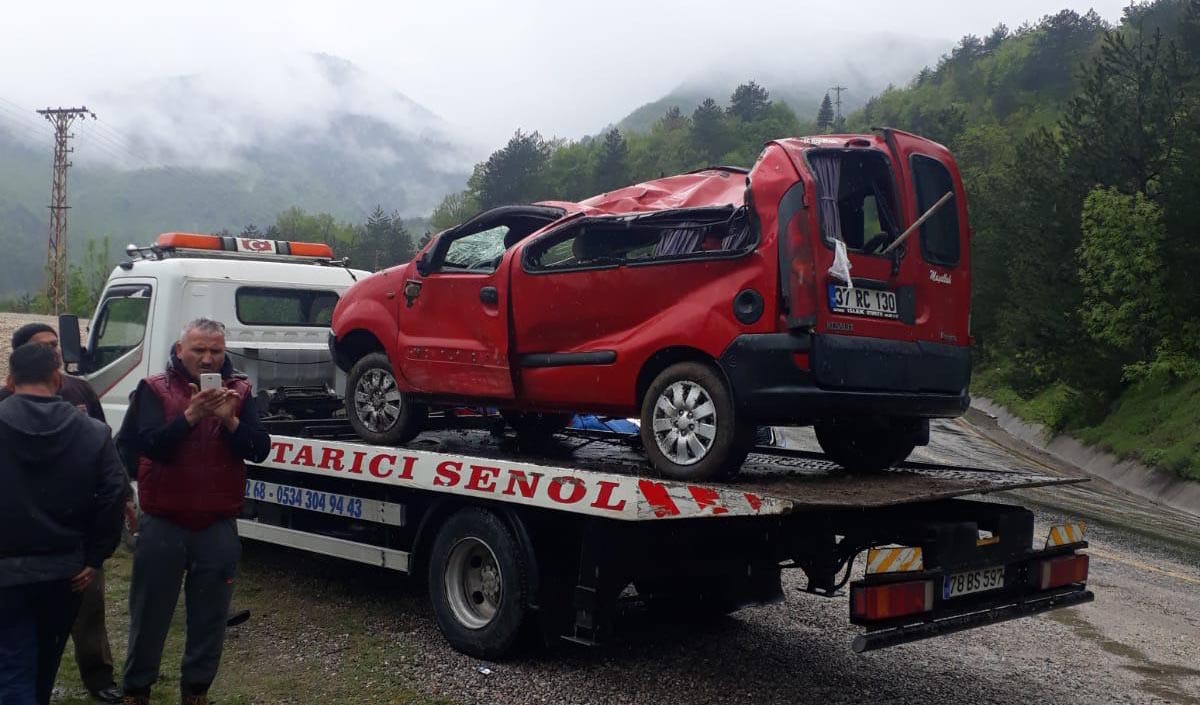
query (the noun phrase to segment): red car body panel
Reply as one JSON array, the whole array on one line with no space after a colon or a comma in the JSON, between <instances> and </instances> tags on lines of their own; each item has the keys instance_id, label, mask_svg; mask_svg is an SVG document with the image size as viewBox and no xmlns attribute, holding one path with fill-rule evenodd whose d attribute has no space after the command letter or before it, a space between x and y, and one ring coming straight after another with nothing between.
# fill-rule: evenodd
<instances>
[{"instance_id":1,"label":"red car body panel","mask_svg":"<svg viewBox=\"0 0 1200 705\"><path fill-rule=\"evenodd\" d=\"M410 262L373 275L346 292L334 313L332 347L344 369L354 362L345 346L352 335L373 335L392 362L400 389L438 403L464 399L512 409L637 415L639 386L648 364L667 353L717 362L750 415L765 420L807 420L820 413L811 402L857 405L903 415L953 416L965 409L970 286L966 198L954 160L942 146L897 130L879 134L787 139L768 142L751 172L715 169L664 178L612 191L577 203L546 202L525 208L553 207L560 210L543 222L513 221L494 269L428 267L460 238L472 235L468 223L440 234ZM823 229L822 194L831 192L814 167L814 156L843 165L848 192L873 184L876 211L895 203L893 237L921 216L914 170L921 165L926 182L952 186L958 226L957 241L938 246L958 250L956 263L929 262L924 229L911 235L898 257L850 250L849 259L856 290L876 289L894 293L904 310L898 319L833 311L835 248ZM682 220L744 207L756 224L757 244L734 251L692 251L680 256L642 259L556 269L534 264L550 244L597 225L610 228L677 213ZM738 317L734 302L739 295L759 304L759 315ZM858 212L838 201L853 225ZM920 159L930 159L945 170L932 169ZM939 371L948 359L955 372Z\"/></svg>"}]
</instances>

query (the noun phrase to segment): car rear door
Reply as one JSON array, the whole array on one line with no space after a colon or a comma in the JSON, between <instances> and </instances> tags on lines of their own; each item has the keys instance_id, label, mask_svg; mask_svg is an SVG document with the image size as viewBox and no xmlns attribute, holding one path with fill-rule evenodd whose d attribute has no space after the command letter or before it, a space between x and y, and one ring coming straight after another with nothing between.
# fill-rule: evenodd
<instances>
[{"instance_id":1,"label":"car rear door","mask_svg":"<svg viewBox=\"0 0 1200 705\"><path fill-rule=\"evenodd\" d=\"M919 231L910 235L909 249L913 267L916 311L913 339L962 347L969 345L970 282L968 213L966 196L956 164L950 153L941 145L903 131L886 129L883 133L896 163L902 187L906 227L917 220L947 193L954 193L953 197L920 226Z\"/></svg>"}]
</instances>

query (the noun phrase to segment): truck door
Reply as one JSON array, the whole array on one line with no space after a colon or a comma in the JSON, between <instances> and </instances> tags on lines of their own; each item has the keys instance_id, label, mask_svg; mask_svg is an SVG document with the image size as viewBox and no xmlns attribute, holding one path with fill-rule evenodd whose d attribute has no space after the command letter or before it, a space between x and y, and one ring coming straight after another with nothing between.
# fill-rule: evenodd
<instances>
[{"instance_id":1,"label":"truck door","mask_svg":"<svg viewBox=\"0 0 1200 705\"><path fill-rule=\"evenodd\" d=\"M88 342L79 365L79 371L89 382L100 399L108 424L115 429L119 429L129 402L128 397L140 380L149 374L151 361L147 352L149 342L146 335L155 299L152 280L140 281L122 280L111 285L103 294L89 327ZM155 370L163 368L166 359L155 361Z\"/></svg>"}]
</instances>

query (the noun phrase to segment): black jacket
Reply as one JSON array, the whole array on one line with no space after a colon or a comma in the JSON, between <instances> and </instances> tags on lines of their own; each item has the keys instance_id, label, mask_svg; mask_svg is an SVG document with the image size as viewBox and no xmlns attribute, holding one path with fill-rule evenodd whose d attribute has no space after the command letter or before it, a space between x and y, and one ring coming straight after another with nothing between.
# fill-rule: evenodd
<instances>
[{"instance_id":1,"label":"black jacket","mask_svg":"<svg viewBox=\"0 0 1200 705\"><path fill-rule=\"evenodd\" d=\"M79 412L76 407L58 397L40 397L16 394L0 402L0 587L68 578L79 572L85 565L98 568L114 550L120 538L127 481L108 426Z\"/></svg>"},{"instance_id":2,"label":"black jacket","mask_svg":"<svg viewBox=\"0 0 1200 705\"><path fill-rule=\"evenodd\" d=\"M90 384L84 379L63 373L62 380L62 385L58 393L62 400L70 403L89 416L102 422L106 422L102 405ZM0 402L12 395L11 391L7 389L0 389Z\"/></svg>"}]
</instances>

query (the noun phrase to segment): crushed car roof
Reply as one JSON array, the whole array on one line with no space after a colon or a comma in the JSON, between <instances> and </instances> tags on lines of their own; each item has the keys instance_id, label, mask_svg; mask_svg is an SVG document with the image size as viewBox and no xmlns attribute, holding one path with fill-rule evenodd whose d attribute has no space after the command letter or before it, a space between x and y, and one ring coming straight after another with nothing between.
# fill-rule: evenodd
<instances>
[{"instance_id":1,"label":"crushed car roof","mask_svg":"<svg viewBox=\"0 0 1200 705\"><path fill-rule=\"evenodd\" d=\"M618 215L703 207L737 206L743 203L746 187L746 170L724 167L715 167L696 172L662 178L622 188L592 197L579 203L586 211L596 215Z\"/></svg>"}]
</instances>

